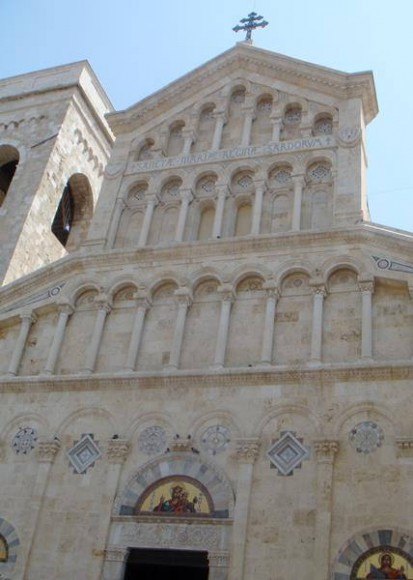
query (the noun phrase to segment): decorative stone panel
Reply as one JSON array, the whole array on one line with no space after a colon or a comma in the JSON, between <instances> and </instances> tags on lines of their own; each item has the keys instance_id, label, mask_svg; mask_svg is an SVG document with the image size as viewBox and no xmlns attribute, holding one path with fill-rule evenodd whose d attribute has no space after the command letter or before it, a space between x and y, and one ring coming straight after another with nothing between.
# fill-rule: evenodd
<instances>
[{"instance_id":1,"label":"decorative stone panel","mask_svg":"<svg viewBox=\"0 0 413 580\"><path fill-rule=\"evenodd\" d=\"M280 475L288 476L293 474L294 469L300 468L303 460L308 459L309 455L309 451L303 444L301 439L297 438L295 433L290 431L281 432L281 438L271 447L267 453L268 456L272 465L277 468Z\"/></svg>"},{"instance_id":2,"label":"decorative stone panel","mask_svg":"<svg viewBox=\"0 0 413 580\"><path fill-rule=\"evenodd\" d=\"M94 440L92 434L84 434L81 438L67 453L68 458L73 468L75 473L84 474L89 468L93 466L96 460L100 458L102 454L97 444Z\"/></svg>"}]
</instances>

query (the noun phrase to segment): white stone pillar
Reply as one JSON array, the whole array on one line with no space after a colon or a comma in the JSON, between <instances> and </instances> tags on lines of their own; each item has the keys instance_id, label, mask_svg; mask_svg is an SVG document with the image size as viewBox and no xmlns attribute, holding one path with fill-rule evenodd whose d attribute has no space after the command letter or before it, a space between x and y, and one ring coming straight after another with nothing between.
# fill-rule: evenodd
<instances>
[{"instance_id":1,"label":"white stone pillar","mask_svg":"<svg viewBox=\"0 0 413 580\"><path fill-rule=\"evenodd\" d=\"M52 440L42 440L38 441L36 451L36 456L39 463L35 479L32 482L30 505L30 509L28 512L28 517L25 523L25 529L27 537L26 551L23 551L22 558L24 563L22 567L24 571L22 578L29 578L30 563L37 529L46 493L51 469L61 445L57 438Z\"/></svg>"},{"instance_id":2,"label":"white stone pillar","mask_svg":"<svg viewBox=\"0 0 413 580\"><path fill-rule=\"evenodd\" d=\"M410 311L412 315L413 313L413 283L409 283L408 285L408 289L410 298ZM413 351L412 353L412 359L413 357Z\"/></svg>"},{"instance_id":3,"label":"white stone pillar","mask_svg":"<svg viewBox=\"0 0 413 580\"><path fill-rule=\"evenodd\" d=\"M227 185L221 185L217 187L216 207L215 211L212 236L216 239L222 237L222 228L226 196L227 198L228 189Z\"/></svg>"},{"instance_id":4,"label":"white stone pillar","mask_svg":"<svg viewBox=\"0 0 413 580\"><path fill-rule=\"evenodd\" d=\"M334 440L324 440L314 442L317 461L317 507L315 529L315 544L314 548L315 552L313 560L316 564L317 568L317 579L322 580L329 580L331 576L329 571L332 521L331 517L332 511L333 481L334 460L340 444Z\"/></svg>"},{"instance_id":5,"label":"white stone pillar","mask_svg":"<svg viewBox=\"0 0 413 580\"><path fill-rule=\"evenodd\" d=\"M105 498L105 510L101 515L99 527L95 531L96 542L95 547L96 553L104 555L106 559L102 559L100 578L106 578L105 573L107 560L107 552L106 548L109 538L112 506L118 491L119 483L122 467L128 456L130 449L130 445L128 441L123 439L112 439L108 441L106 455L108 461L105 472L106 478L101 490L102 494ZM110 576L111 580L118 576ZM123 575L119 577L123 579Z\"/></svg>"},{"instance_id":6,"label":"white stone pillar","mask_svg":"<svg viewBox=\"0 0 413 580\"><path fill-rule=\"evenodd\" d=\"M226 115L224 111L217 111L214 115L216 120L214 132L211 149L214 150L219 150L221 145L222 135L224 126L226 122Z\"/></svg>"},{"instance_id":7,"label":"white stone pillar","mask_svg":"<svg viewBox=\"0 0 413 580\"><path fill-rule=\"evenodd\" d=\"M29 333L32 324L36 322L37 318L35 314L31 311L27 311L20 314L20 319L21 321L19 334L16 341L13 351L8 369L8 374L15 377L18 373L19 368L23 355Z\"/></svg>"},{"instance_id":8,"label":"white stone pillar","mask_svg":"<svg viewBox=\"0 0 413 580\"><path fill-rule=\"evenodd\" d=\"M252 124L255 117L255 112L253 108L249 107L243 110L244 116L244 122L242 134L241 145L247 147L250 143Z\"/></svg>"},{"instance_id":9,"label":"white stone pillar","mask_svg":"<svg viewBox=\"0 0 413 580\"><path fill-rule=\"evenodd\" d=\"M115 204L109 229L107 237L107 242L106 244L109 249L113 248L115 241L122 213L125 207L125 202L123 198L117 198Z\"/></svg>"},{"instance_id":10,"label":"white stone pillar","mask_svg":"<svg viewBox=\"0 0 413 580\"><path fill-rule=\"evenodd\" d=\"M225 360L230 319L231 308L234 298L234 293L231 285L223 285L217 290L221 295L221 308L217 339L214 360L214 368L222 368L225 364Z\"/></svg>"},{"instance_id":11,"label":"white stone pillar","mask_svg":"<svg viewBox=\"0 0 413 580\"><path fill-rule=\"evenodd\" d=\"M195 130L191 129L184 129L182 133L184 140L183 148L182 153L183 156L188 155L190 154L191 148L192 145L196 138Z\"/></svg>"},{"instance_id":12,"label":"white stone pillar","mask_svg":"<svg viewBox=\"0 0 413 580\"><path fill-rule=\"evenodd\" d=\"M60 353L64 338L67 323L70 316L74 310L73 306L68 303L58 305L59 315L48 357L44 370L44 374L51 375L54 373L57 361Z\"/></svg>"},{"instance_id":13,"label":"white stone pillar","mask_svg":"<svg viewBox=\"0 0 413 580\"><path fill-rule=\"evenodd\" d=\"M181 203L180 208L176 230L175 237L175 241L180 242L183 240L185 226L188 214L189 205L193 197L191 190L182 190L181 193Z\"/></svg>"},{"instance_id":14,"label":"white stone pillar","mask_svg":"<svg viewBox=\"0 0 413 580\"><path fill-rule=\"evenodd\" d=\"M311 361L315 363L320 363L322 356L322 343L323 321L323 309L324 299L326 295L326 289L323 285L313 287L313 310L312 325L311 348Z\"/></svg>"},{"instance_id":15,"label":"white stone pillar","mask_svg":"<svg viewBox=\"0 0 413 580\"><path fill-rule=\"evenodd\" d=\"M158 202L158 198L155 194L151 194L146 196L147 202L144 218L139 237L138 243L138 247L144 247L147 243L148 238L153 216L154 210Z\"/></svg>"},{"instance_id":16,"label":"white stone pillar","mask_svg":"<svg viewBox=\"0 0 413 580\"><path fill-rule=\"evenodd\" d=\"M264 181L256 183L256 188L254 200L253 212L251 226L251 235L257 235L260 233L261 215L262 217L263 200L266 186Z\"/></svg>"},{"instance_id":17,"label":"white stone pillar","mask_svg":"<svg viewBox=\"0 0 413 580\"><path fill-rule=\"evenodd\" d=\"M102 580L123 580L125 572L126 563L129 551L127 546L108 546L105 550L105 559L103 571Z\"/></svg>"},{"instance_id":18,"label":"white stone pillar","mask_svg":"<svg viewBox=\"0 0 413 580\"><path fill-rule=\"evenodd\" d=\"M256 458L258 457L260 444L258 439L254 438L237 440L237 448L236 455L238 462L238 472L236 496L236 500L234 512L234 518L231 547L231 558L229 580L247 580L244 574L244 565L248 524L250 505L250 501L253 473L253 469Z\"/></svg>"},{"instance_id":19,"label":"white stone pillar","mask_svg":"<svg viewBox=\"0 0 413 580\"><path fill-rule=\"evenodd\" d=\"M361 357L364 359L372 359L373 354L372 337L372 296L374 289L374 282L370 280L371 281L360 281L359 287L362 297L362 318L361 341Z\"/></svg>"},{"instance_id":20,"label":"white stone pillar","mask_svg":"<svg viewBox=\"0 0 413 580\"><path fill-rule=\"evenodd\" d=\"M274 338L276 307L279 296L279 290L272 284L267 283L263 285L267 294L264 327L261 352L261 365L272 365L272 358Z\"/></svg>"},{"instance_id":21,"label":"white stone pillar","mask_svg":"<svg viewBox=\"0 0 413 580\"><path fill-rule=\"evenodd\" d=\"M96 301L98 308L97 315L90 343L87 350L85 367L84 368L84 372L88 374L92 373L95 369L96 361L101 342L104 327L107 315L111 312L111 305L107 299L107 298L97 298Z\"/></svg>"},{"instance_id":22,"label":"white stone pillar","mask_svg":"<svg viewBox=\"0 0 413 580\"><path fill-rule=\"evenodd\" d=\"M146 314L150 304L149 300L145 297L137 297L137 308L134 320L131 338L129 345L126 363L126 370L133 372L135 371L136 363L142 338Z\"/></svg>"},{"instance_id":23,"label":"white stone pillar","mask_svg":"<svg viewBox=\"0 0 413 580\"><path fill-rule=\"evenodd\" d=\"M229 554L223 551L219 552L215 552L208 551L209 573L208 580L227 580L228 576L229 558Z\"/></svg>"},{"instance_id":24,"label":"white stone pillar","mask_svg":"<svg viewBox=\"0 0 413 580\"><path fill-rule=\"evenodd\" d=\"M301 228L301 221L302 201L302 197L304 185L304 176L293 176L294 193L293 204L292 225L291 227L293 231L299 231Z\"/></svg>"},{"instance_id":25,"label":"white stone pillar","mask_svg":"<svg viewBox=\"0 0 413 580\"><path fill-rule=\"evenodd\" d=\"M178 309L173 340L168 368L173 369L179 368L182 344L184 333L186 320L188 309L192 302L192 297L189 291L183 287L175 291L178 301Z\"/></svg>"},{"instance_id":26,"label":"white stone pillar","mask_svg":"<svg viewBox=\"0 0 413 580\"><path fill-rule=\"evenodd\" d=\"M278 143L280 141L280 137L282 125L282 117L272 117L271 115L270 119L272 124L272 137L271 141L273 142L277 142Z\"/></svg>"}]
</instances>

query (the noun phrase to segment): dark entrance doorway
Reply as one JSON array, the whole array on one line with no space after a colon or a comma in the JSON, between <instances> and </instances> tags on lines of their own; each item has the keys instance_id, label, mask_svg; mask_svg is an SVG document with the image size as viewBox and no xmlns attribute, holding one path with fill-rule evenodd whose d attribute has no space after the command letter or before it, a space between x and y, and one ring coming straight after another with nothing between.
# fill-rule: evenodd
<instances>
[{"instance_id":1,"label":"dark entrance doorway","mask_svg":"<svg viewBox=\"0 0 413 580\"><path fill-rule=\"evenodd\" d=\"M143 549L131 549L127 560L124 580L208 580L209 567L208 562L208 553L201 551L171 550Z\"/></svg>"}]
</instances>

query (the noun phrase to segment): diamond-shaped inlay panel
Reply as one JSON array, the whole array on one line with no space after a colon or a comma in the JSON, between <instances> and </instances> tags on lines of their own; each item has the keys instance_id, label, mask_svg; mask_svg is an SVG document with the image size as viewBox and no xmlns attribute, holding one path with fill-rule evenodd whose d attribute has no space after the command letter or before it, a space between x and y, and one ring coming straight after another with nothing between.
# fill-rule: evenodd
<instances>
[{"instance_id":1,"label":"diamond-shaped inlay panel","mask_svg":"<svg viewBox=\"0 0 413 580\"><path fill-rule=\"evenodd\" d=\"M280 475L288 476L293 474L294 469L300 468L303 460L308 459L309 455L309 451L303 444L301 439L297 438L295 433L291 431L281 432L281 438L274 443L267 453L272 465L276 467Z\"/></svg>"},{"instance_id":2,"label":"diamond-shaped inlay panel","mask_svg":"<svg viewBox=\"0 0 413 580\"><path fill-rule=\"evenodd\" d=\"M96 442L95 442L92 434L83 434L81 438L67 453L70 463L74 469L75 473L82 474L86 473L87 470L94 465L95 461L100 458L102 454Z\"/></svg>"}]
</instances>

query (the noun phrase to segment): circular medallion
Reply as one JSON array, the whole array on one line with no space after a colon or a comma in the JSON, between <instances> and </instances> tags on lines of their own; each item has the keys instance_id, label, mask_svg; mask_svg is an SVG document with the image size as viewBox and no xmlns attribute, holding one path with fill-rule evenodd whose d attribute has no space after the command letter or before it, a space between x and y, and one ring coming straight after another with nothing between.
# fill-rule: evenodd
<instances>
[{"instance_id":1,"label":"circular medallion","mask_svg":"<svg viewBox=\"0 0 413 580\"><path fill-rule=\"evenodd\" d=\"M33 428L27 427L19 429L19 430L13 438L12 442L12 446L16 454L28 454L35 446L38 438L37 431Z\"/></svg>"},{"instance_id":2,"label":"circular medallion","mask_svg":"<svg viewBox=\"0 0 413 580\"><path fill-rule=\"evenodd\" d=\"M228 427L221 425L215 425L207 428L204 432L201 438L201 444L204 450L214 455L221 452L225 451L225 450L230 442L230 430Z\"/></svg>"},{"instance_id":3,"label":"circular medallion","mask_svg":"<svg viewBox=\"0 0 413 580\"><path fill-rule=\"evenodd\" d=\"M359 453L363 453L367 454L372 452L382 445L384 438L383 430L375 423L371 421L365 421L355 426L351 431L349 435L349 440L352 447Z\"/></svg>"},{"instance_id":4,"label":"circular medallion","mask_svg":"<svg viewBox=\"0 0 413 580\"><path fill-rule=\"evenodd\" d=\"M161 453L165 450L167 442L167 436L165 430L161 427L156 425L145 428L140 435L138 441L139 450L148 455L153 455Z\"/></svg>"}]
</instances>

